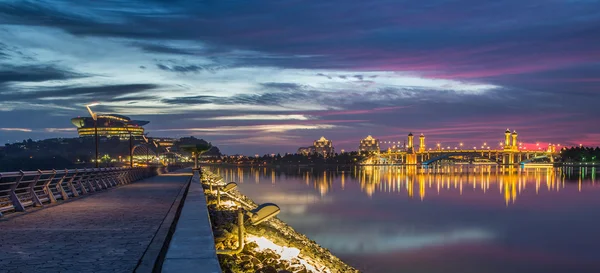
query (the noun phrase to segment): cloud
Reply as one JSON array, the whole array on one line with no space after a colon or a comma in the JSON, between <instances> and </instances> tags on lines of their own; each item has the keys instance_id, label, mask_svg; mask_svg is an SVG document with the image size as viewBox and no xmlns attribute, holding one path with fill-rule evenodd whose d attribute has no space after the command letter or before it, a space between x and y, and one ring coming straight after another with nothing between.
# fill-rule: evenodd
<instances>
[{"instance_id":1,"label":"cloud","mask_svg":"<svg viewBox=\"0 0 600 273\"><path fill-rule=\"evenodd\" d=\"M200 118L197 120L308 120L312 119L311 117L306 115L290 114L247 114L249 115L226 116L220 116L208 118Z\"/></svg>"},{"instance_id":2,"label":"cloud","mask_svg":"<svg viewBox=\"0 0 600 273\"><path fill-rule=\"evenodd\" d=\"M544 140L552 138L562 142L573 138L593 143L595 117L600 113L597 106L600 66L598 26L600 22L600 7L591 2L570 3L535 0L527 6L516 0L493 3L471 0L420 2L373 1L369 2L336 0L292 5L279 1L264 0L257 4L234 1L205 2L201 1L142 1L84 2L65 0L31 2L5 1L0 3L0 60L0 119L6 128L19 127L19 122L46 123L37 127L63 128L68 120L61 117L82 115L81 105L90 101L103 101L98 111L119 113L150 120L149 131L173 128L195 128L199 119L208 122L200 128L252 126L254 120L273 121L278 119L296 122L334 124L320 119L329 117L354 121L327 131L329 138L342 140L359 139L366 130L375 135L404 137L408 130L428 129L445 141L464 139L460 132L442 131L449 127L492 131L496 127L525 127L523 134ZM575 114L558 120L540 119L523 122L531 117L543 117L556 112ZM314 139L319 129L293 131L305 140ZM257 131L224 131L236 134L263 132L263 128ZM187 132L156 131L169 136ZM197 131L217 138L218 132ZM271 134L281 138L285 131ZM480 137L496 138L491 133ZM59 114L61 119L49 120Z\"/></svg>"},{"instance_id":3,"label":"cloud","mask_svg":"<svg viewBox=\"0 0 600 273\"><path fill-rule=\"evenodd\" d=\"M47 87L39 87L29 91L20 91L4 92L0 93L0 99L8 101L33 100L71 100L75 99L79 101L86 101L110 100L116 97L120 96L148 91L154 89L161 87L155 84L120 84L118 85L84 86L69 86Z\"/></svg>"},{"instance_id":4,"label":"cloud","mask_svg":"<svg viewBox=\"0 0 600 273\"><path fill-rule=\"evenodd\" d=\"M201 128L190 128L168 129L160 129L156 131L168 132L170 131L187 132L237 132L246 133L250 132L257 131L268 133L280 133L289 131L294 130L318 130L331 129L341 127L337 125L327 124L267 124L263 125L256 125L234 126L221 126Z\"/></svg>"},{"instance_id":5,"label":"cloud","mask_svg":"<svg viewBox=\"0 0 600 273\"><path fill-rule=\"evenodd\" d=\"M15 132L32 132L32 130L27 128L0 128L0 131Z\"/></svg>"},{"instance_id":6,"label":"cloud","mask_svg":"<svg viewBox=\"0 0 600 273\"><path fill-rule=\"evenodd\" d=\"M76 128L44 128L44 131L47 132L53 133L70 132L75 132L76 130Z\"/></svg>"},{"instance_id":7,"label":"cloud","mask_svg":"<svg viewBox=\"0 0 600 273\"><path fill-rule=\"evenodd\" d=\"M55 80L64 80L85 77L83 75L49 65L26 65L22 66L2 65L0 68L0 84L15 82L39 82Z\"/></svg>"}]
</instances>

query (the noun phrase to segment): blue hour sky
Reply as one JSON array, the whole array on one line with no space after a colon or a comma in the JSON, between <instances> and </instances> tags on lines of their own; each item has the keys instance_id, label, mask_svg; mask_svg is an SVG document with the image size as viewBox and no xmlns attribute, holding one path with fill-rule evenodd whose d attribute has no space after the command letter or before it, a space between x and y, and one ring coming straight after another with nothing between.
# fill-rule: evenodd
<instances>
[{"instance_id":1,"label":"blue hour sky","mask_svg":"<svg viewBox=\"0 0 600 273\"><path fill-rule=\"evenodd\" d=\"M524 143L560 143L564 145L600 145L600 1L571 0L491 1L462 0L450 1L337 1L113 1L0 1L0 144L26 138L77 137L69 118L87 115L84 104L100 102L94 109L103 113L116 113L151 122L146 127L151 136L194 136L211 141L226 153L257 153L292 152L322 136L332 140L337 149L355 150L359 140L369 134L386 141L403 141L409 132L426 134L430 148L437 143L454 147L460 141L472 146L501 141L506 128L516 129Z\"/></svg>"}]
</instances>

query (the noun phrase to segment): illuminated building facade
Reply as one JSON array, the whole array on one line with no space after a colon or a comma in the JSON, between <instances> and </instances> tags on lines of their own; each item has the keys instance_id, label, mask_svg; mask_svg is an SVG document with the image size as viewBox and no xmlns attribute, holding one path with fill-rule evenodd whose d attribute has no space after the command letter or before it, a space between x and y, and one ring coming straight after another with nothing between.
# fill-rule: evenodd
<instances>
[{"instance_id":1,"label":"illuminated building facade","mask_svg":"<svg viewBox=\"0 0 600 273\"><path fill-rule=\"evenodd\" d=\"M297 154L308 155L314 153L315 149L314 150L314 146L311 146L307 147L302 147L298 148L297 153Z\"/></svg>"},{"instance_id":2,"label":"illuminated building facade","mask_svg":"<svg viewBox=\"0 0 600 273\"><path fill-rule=\"evenodd\" d=\"M175 138L156 138L154 139L153 139L159 146L164 147L171 147L179 140Z\"/></svg>"},{"instance_id":3,"label":"illuminated building facade","mask_svg":"<svg viewBox=\"0 0 600 273\"><path fill-rule=\"evenodd\" d=\"M425 136L422 132L419 138L420 142L419 148L419 152L421 153L425 152L426 148L425 140Z\"/></svg>"},{"instance_id":4,"label":"illuminated building facade","mask_svg":"<svg viewBox=\"0 0 600 273\"><path fill-rule=\"evenodd\" d=\"M97 130L99 136L108 137L117 137L121 139L129 139L130 134L134 137L141 137L144 133L144 128L141 126L148 124L149 121L132 120L128 117L114 114L97 115ZM90 117L77 117L71 119L72 124L76 126L80 137L93 137L95 134L94 118Z\"/></svg>"},{"instance_id":5,"label":"illuminated building facade","mask_svg":"<svg viewBox=\"0 0 600 273\"><path fill-rule=\"evenodd\" d=\"M380 150L379 141L371 136L372 135L368 135L367 137L361 140L360 139L359 151L362 152L380 152Z\"/></svg>"},{"instance_id":6,"label":"illuminated building facade","mask_svg":"<svg viewBox=\"0 0 600 273\"><path fill-rule=\"evenodd\" d=\"M325 156L329 155L334 153L334 148L331 140L327 140L326 138L322 136L319 140L315 140L313 144L315 151L316 152Z\"/></svg>"}]
</instances>

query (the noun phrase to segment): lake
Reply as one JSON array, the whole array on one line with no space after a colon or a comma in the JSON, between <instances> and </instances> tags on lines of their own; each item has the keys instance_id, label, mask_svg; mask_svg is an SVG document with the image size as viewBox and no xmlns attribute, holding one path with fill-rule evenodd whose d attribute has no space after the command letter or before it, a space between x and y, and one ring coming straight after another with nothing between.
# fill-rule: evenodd
<instances>
[{"instance_id":1,"label":"lake","mask_svg":"<svg viewBox=\"0 0 600 273\"><path fill-rule=\"evenodd\" d=\"M244 167L210 166L211 170L223 176L226 182L238 182L240 191L258 203L273 202L282 208L278 217L331 251L347 263L365 272L445 272L600 272L600 187L597 183L597 168L529 168L463 165L422 168L401 166L295 167Z\"/></svg>"}]
</instances>

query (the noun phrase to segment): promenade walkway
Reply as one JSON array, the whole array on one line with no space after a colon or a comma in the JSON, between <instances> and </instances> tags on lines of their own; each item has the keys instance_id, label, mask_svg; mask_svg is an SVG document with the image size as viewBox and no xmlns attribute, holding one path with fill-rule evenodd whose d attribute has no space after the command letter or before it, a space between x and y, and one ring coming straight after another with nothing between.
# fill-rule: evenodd
<instances>
[{"instance_id":1,"label":"promenade walkway","mask_svg":"<svg viewBox=\"0 0 600 273\"><path fill-rule=\"evenodd\" d=\"M21 214L17 213L0 218L0 273L59 272L135 272L150 272L151 268L147 260L148 252L157 253L172 221L172 209L190 178L191 171L155 176L127 185L81 197L41 209Z\"/></svg>"}]
</instances>

